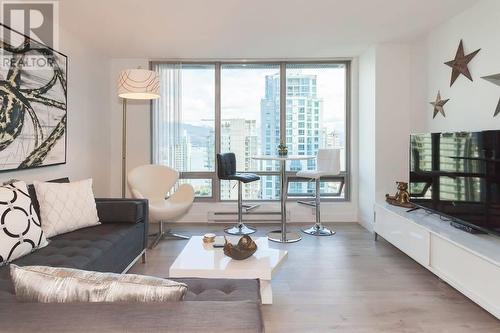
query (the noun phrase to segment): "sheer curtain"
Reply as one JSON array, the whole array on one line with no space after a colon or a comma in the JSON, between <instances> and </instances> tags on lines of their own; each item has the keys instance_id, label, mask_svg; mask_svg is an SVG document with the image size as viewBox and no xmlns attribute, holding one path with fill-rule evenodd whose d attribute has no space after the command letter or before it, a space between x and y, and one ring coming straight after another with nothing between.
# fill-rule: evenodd
<instances>
[{"instance_id":1,"label":"sheer curtain","mask_svg":"<svg viewBox=\"0 0 500 333\"><path fill-rule=\"evenodd\" d=\"M153 70L159 73L160 87L160 98L153 101L152 116L152 139L156 144L152 144L152 160L154 164L159 164L168 166L180 171L176 157L181 149L182 97L182 73L180 64L154 64Z\"/></svg>"}]
</instances>

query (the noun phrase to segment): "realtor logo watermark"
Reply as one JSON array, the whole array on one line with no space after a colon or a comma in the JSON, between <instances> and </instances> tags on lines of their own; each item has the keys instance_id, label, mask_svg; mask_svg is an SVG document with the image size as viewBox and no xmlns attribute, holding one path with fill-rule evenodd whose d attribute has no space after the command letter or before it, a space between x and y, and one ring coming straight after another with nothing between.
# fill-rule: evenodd
<instances>
[{"instance_id":1,"label":"realtor logo watermark","mask_svg":"<svg viewBox=\"0 0 500 333\"><path fill-rule=\"evenodd\" d=\"M3 27L0 35L4 43L9 47L13 49L22 49L26 46L32 50L48 47L58 50L58 1L23 1L5 0L1 2L1 16L3 24L11 29ZM25 68L34 69L46 69L50 61L47 57L35 52L25 52L21 65ZM2 49L0 66L3 68L11 68L14 57L7 47Z\"/></svg>"}]
</instances>

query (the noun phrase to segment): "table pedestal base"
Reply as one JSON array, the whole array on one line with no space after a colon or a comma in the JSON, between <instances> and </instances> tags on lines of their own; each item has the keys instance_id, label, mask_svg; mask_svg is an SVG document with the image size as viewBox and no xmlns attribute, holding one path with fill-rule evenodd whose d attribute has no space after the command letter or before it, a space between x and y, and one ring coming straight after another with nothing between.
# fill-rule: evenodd
<instances>
[{"instance_id":1,"label":"table pedestal base","mask_svg":"<svg viewBox=\"0 0 500 333\"><path fill-rule=\"evenodd\" d=\"M329 229L323 226L318 227L318 226L315 225L315 226L309 228L303 229L301 230L305 233L310 235L319 236L331 236L335 234L336 232Z\"/></svg>"},{"instance_id":2,"label":"table pedestal base","mask_svg":"<svg viewBox=\"0 0 500 333\"><path fill-rule=\"evenodd\" d=\"M281 230L275 230L277 231L272 231L267 234L268 239L271 241L282 243L290 243L297 242L301 240L301 236L298 233L294 232L287 232L283 240L282 238L282 234Z\"/></svg>"}]
</instances>

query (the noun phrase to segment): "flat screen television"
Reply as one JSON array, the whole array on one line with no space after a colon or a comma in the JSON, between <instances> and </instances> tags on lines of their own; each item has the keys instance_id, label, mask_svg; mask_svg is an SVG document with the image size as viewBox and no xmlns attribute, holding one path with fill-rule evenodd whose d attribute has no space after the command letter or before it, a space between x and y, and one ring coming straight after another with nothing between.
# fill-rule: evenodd
<instances>
[{"instance_id":1,"label":"flat screen television","mask_svg":"<svg viewBox=\"0 0 500 333\"><path fill-rule=\"evenodd\" d=\"M492 130L476 132L432 133L411 135L410 142L410 180L409 189L411 201L419 207L439 214L452 222L480 231L500 236L500 131Z\"/></svg>"}]
</instances>

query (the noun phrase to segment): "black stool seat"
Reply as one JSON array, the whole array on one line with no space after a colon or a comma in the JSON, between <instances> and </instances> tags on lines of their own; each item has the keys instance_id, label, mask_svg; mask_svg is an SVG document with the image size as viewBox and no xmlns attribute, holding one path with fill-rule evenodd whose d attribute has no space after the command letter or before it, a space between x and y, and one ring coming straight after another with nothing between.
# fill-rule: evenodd
<instances>
[{"instance_id":1,"label":"black stool seat","mask_svg":"<svg viewBox=\"0 0 500 333\"><path fill-rule=\"evenodd\" d=\"M240 181L244 183L247 183L255 181L260 180L260 177L258 175L251 173L240 173L238 172L232 175L228 176L220 179L230 180L233 180Z\"/></svg>"},{"instance_id":2,"label":"black stool seat","mask_svg":"<svg viewBox=\"0 0 500 333\"><path fill-rule=\"evenodd\" d=\"M236 172L236 159L234 153L226 153L224 154L217 154L218 178L224 180L235 180L240 182L247 183L255 181L260 180L260 178L257 174L250 173Z\"/></svg>"}]
</instances>

